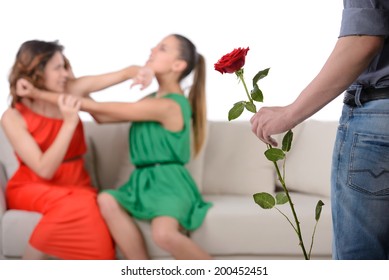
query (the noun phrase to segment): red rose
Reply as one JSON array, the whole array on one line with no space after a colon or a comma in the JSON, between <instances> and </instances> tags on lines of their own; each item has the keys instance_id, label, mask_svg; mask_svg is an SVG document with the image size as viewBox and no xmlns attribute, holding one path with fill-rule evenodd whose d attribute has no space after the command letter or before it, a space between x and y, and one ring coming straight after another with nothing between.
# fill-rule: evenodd
<instances>
[{"instance_id":1,"label":"red rose","mask_svg":"<svg viewBox=\"0 0 389 280\"><path fill-rule=\"evenodd\" d=\"M219 71L221 74L228 73L234 73L239 70L244 66L245 62L245 58L249 49L249 47L245 49L243 48L234 49L231 53L225 55L214 64L215 70Z\"/></svg>"}]
</instances>

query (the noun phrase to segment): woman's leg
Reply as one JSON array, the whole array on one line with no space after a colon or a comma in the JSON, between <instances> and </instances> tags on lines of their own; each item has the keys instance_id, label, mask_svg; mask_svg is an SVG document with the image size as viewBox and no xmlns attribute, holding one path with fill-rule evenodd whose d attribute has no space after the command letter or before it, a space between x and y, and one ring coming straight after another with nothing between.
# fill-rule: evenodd
<instances>
[{"instance_id":1,"label":"woman's leg","mask_svg":"<svg viewBox=\"0 0 389 280\"><path fill-rule=\"evenodd\" d=\"M43 260L48 259L48 255L36 249L29 244L28 244L26 249L23 255L22 259L27 260Z\"/></svg>"},{"instance_id":2,"label":"woman's leg","mask_svg":"<svg viewBox=\"0 0 389 280\"><path fill-rule=\"evenodd\" d=\"M108 227L115 242L118 246L125 259L149 259L146 249L145 243L142 234L133 220L130 216L118 203L110 194L104 193L98 194L98 204L103 217Z\"/></svg>"},{"instance_id":3,"label":"woman's leg","mask_svg":"<svg viewBox=\"0 0 389 280\"><path fill-rule=\"evenodd\" d=\"M180 232L180 226L177 220L171 217L161 216L153 219L151 223L152 229L152 236L154 241L158 246L172 254L172 256L176 259L186 260L191 259L198 259L200 260L211 259L211 256L196 244L188 237Z\"/></svg>"}]
</instances>

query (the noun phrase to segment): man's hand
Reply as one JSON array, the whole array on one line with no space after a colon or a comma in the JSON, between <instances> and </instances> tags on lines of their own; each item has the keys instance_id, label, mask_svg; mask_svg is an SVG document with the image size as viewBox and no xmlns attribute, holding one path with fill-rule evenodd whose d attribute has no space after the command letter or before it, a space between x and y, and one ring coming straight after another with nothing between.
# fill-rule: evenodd
<instances>
[{"instance_id":1,"label":"man's hand","mask_svg":"<svg viewBox=\"0 0 389 280\"><path fill-rule=\"evenodd\" d=\"M296 121L292 118L289 112L290 105L285 107L263 107L250 119L252 132L261 140L265 143L273 146L277 146L278 144L272 136L278 134L283 133L291 129L295 126Z\"/></svg>"}]
</instances>

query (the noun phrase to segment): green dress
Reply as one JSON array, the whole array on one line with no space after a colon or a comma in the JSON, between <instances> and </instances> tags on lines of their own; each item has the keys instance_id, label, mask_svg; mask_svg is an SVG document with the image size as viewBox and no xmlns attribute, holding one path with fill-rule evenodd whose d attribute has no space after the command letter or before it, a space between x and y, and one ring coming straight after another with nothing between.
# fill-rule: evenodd
<instances>
[{"instance_id":1,"label":"green dress","mask_svg":"<svg viewBox=\"0 0 389 280\"><path fill-rule=\"evenodd\" d=\"M188 230L194 230L202 224L208 210L212 204L204 201L191 175L184 165L190 160L191 107L186 97L180 94L171 93L162 97L172 99L180 105L184 121L184 128L178 132L167 131L159 122L135 122L131 125L129 136L130 157L133 164L137 167L132 173L127 183L115 190L107 190L132 216L138 219L149 220L159 216L169 216L178 220L181 226Z\"/></svg>"}]
</instances>

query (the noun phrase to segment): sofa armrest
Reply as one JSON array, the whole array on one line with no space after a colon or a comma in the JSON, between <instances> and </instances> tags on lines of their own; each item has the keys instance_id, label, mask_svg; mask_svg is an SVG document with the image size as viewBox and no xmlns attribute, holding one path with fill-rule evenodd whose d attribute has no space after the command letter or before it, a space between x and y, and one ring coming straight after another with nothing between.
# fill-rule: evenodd
<instances>
[{"instance_id":1,"label":"sofa armrest","mask_svg":"<svg viewBox=\"0 0 389 280\"><path fill-rule=\"evenodd\" d=\"M5 213L6 209L5 191L6 181L7 183L7 178L4 166L0 161L0 217Z\"/></svg>"}]
</instances>

